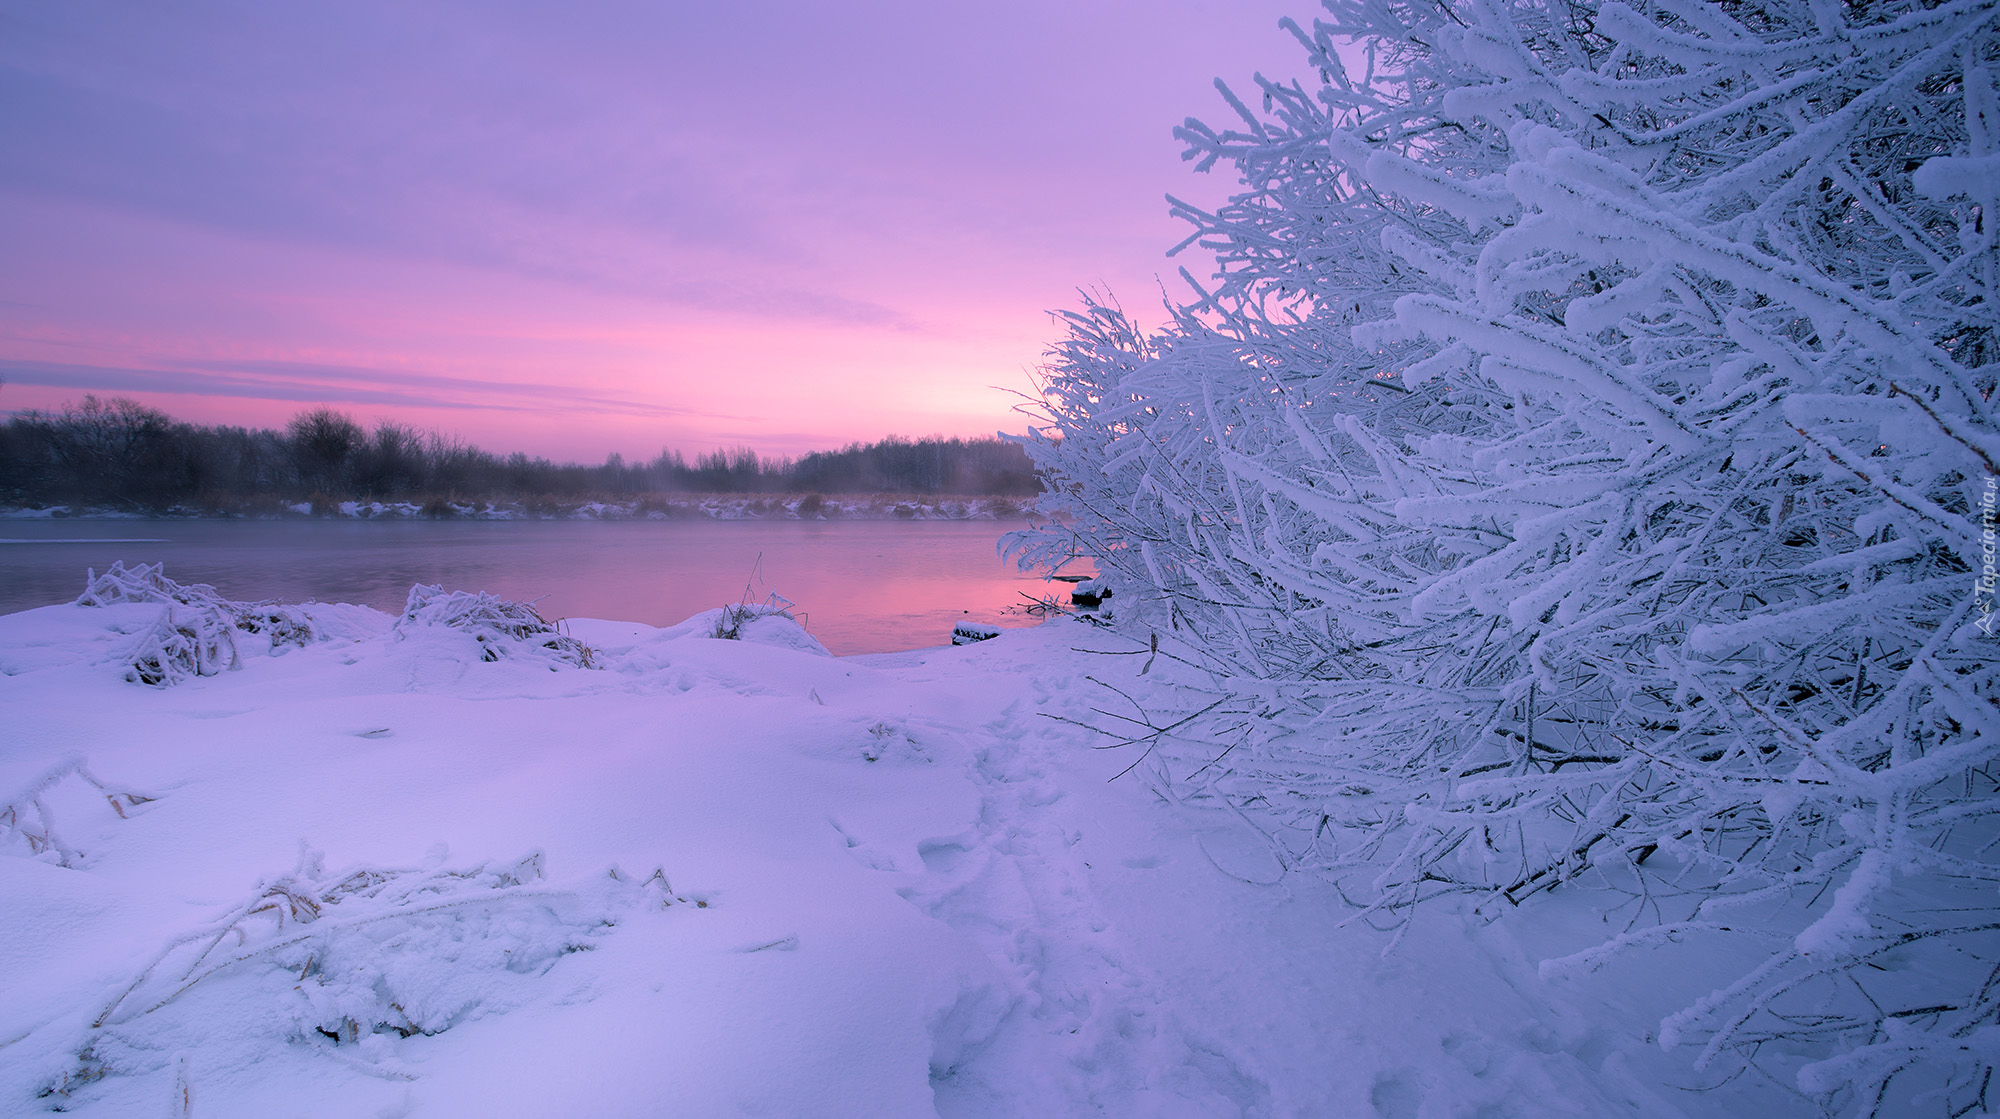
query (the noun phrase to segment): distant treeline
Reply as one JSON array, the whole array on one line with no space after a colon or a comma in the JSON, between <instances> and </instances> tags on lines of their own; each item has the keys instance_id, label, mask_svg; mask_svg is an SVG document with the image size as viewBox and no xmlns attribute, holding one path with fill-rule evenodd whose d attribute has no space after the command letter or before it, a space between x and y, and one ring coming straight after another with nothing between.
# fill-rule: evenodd
<instances>
[{"instance_id":1,"label":"distant treeline","mask_svg":"<svg viewBox=\"0 0 2000 1119\"><path fill-rule=\"evenodd\" d=\"M85 396L82 403L51 412L23 411L0 426L0 502L15 505L76 503L156 510L176 508L228 511L278 501L446 499L488 501L591 498L652 493L886 493L1026 496L1039 492L1039 482L1022 448L998 439L889 438L791 459L761 457L749 448L708 452L687 461L679 451L665 451L650 461L628 463L615 452L599 465L560 463L523 454L497 455L433 431L384 420L370 432L346 414L325 407L300 413L282 430L189 424L129 399Z\"/></svg>"}]
</instances>

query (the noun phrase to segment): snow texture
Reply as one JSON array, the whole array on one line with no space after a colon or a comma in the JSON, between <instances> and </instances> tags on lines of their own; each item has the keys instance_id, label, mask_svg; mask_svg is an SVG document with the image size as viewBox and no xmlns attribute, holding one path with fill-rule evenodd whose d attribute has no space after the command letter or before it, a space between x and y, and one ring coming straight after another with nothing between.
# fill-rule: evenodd
<instances>
[{"instance_id":1,"label":"snow texture","mask_svg":"<svg viewBox=\"0 0 2000 1119\"><path fill-rule=\"evenodd\" d=\"M54 606L0 617L0 794L11 809L0 845L0 1113L96 1116L864 1115L873 1117L1470 1115L1596 1118L1787 1114L1757 1085L1677 1088L1678 1063L1648 1042L1652 1020L1714 967L1658 991L1603 971L1554 987L1508 931L1453 911L1394 938L1356 921L1335 885L1288 873L1256 822L1168 772L1144 742L1114 749L1082 725L1105 711L1157 721L1206 676L1173 654L1066 616L964 647L848 659L756 635L796 625L767 613L718 641L714 613L671 628L575 618L561 628L594 651L598 672L539 652L542 630L483 643L449 620L507 612L422 589L415 623L354 607L305 606L323 640L164 690L124 682L119 649L162 603ZM1561 912L1566 940L1599 925L1588 905Z\"/></svg>"}]
</instances>

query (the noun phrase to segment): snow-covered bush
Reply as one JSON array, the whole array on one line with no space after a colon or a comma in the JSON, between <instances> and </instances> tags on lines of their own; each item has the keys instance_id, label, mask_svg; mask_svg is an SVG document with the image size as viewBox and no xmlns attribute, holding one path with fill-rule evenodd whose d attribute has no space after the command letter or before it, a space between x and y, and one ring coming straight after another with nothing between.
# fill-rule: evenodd
<instances>
[{"instance_id":1,"label":"snow-covered bush","mask_svg":"<svg viewBox=\"0 0 2000 1119\"><path fill-rule=\"evenodd\" d=\"M103 575L88 570L86 587L75 605L94 607L136 603L164 605L157 624L140 634L124 658L126 681L164 687L198 676L214 675L240 664L237 632L262 637L272 655L322 639L310 616L300 607L274 603L244 603L226 599L210 584L181 584L165 576L162 563L128 569L115 560Z\"/></svg>"},{"instance_id":2,"label":"snow-covered bush","mask_svg":"<svg viewBox=\"0 0 2000 1119\"><path fill-rule=\"evenodd\" d=\"M225 601L213 586L205 584L182 584L164 576L164 563L144 564L128 569L119 561L114 561L101 576L93 569L87 569L86 588L75 601L75 605L92 607L134 603L171 603L199 607L215 606Z\"/></svg>"},{"instance_id":3,"label":"snow-covered bush","mask_svg":"<svg viewBox=\"0 0 2000 1119\"><path fill-rule=\"evenodd\" d=\"M240 665L240 656L227 612L217 608L178 608L168 604L154 625L140 634L126 655L127 665L124 674L125 681L159 687L175 685L193 677L216 675Z\"/></svg>"},{"instance_id":4,"label":"snow-covered bush","mask_svg":"<svg viewBox=\"0 0 2000 1119\"><path fill-rule=\"evenodd\" d=\"M588 668L599 667L592 648L560 631L557 626L541 616L531 604L504 600L483 592L445 591L441 586L418 584L411 588L405 609L395 624L395 633L403 636L416 627L435 626L465 631L479 644L482 659L491 662L509 654L542 656Z\"/></svg>"},{"instance_id":5,"label":"snow-covered bush","mask_svg":"<svg viewBox=\"0 0 2000 1119\"><path fill-rule=\"evenodd\" d=\"M1029 445L1049 483L1048 528L1015 541L1028 563L1094 556L1122 607L1248 702L1209 735L1242 746L1202 774L1212 793L1269 813L1293 864L1344 869L1367 905L1388 913L1444 892L1478 892L1504 908L1580 876L1632 894L1620 949L1705 937L1757 938L1773 947L1759 967L1667 1023L1662 1036L1791 1063L1800 1086L1836 1107L1874 1114L1897 1073L1921 1067L1950 1109L1984 1100L2000 1023L1995 761L2000 759L2000 649L1974 588L2000 460L1997 236L2000 30L1993 1L1923 4L1335 0L1312 29L1290 26L1323 78L1318 90L1260 80L1262 113L1230 95L1239 128L1184 127L1190 158L1234 164L1248 189L1216 213L1178 205L1220 271L1164 332L1149 336L1104 302L1075 311L1045 374L1046 434ZM1619 958L1598 950L1550 970Z\"/></svg>"},{"instance_id":6,"label":"snow-covered bush","mask_svg":"<svg viewBox=\"0 0 2000 1119\"><path fill-rule=\"evenodd\" d=\"M272 603L235 603L233 627L246 634L264 638L268 643L270 652L274 655L289 647L303 647L321 639L322 635L310 616L296 605Z\"/></svg>"}]
</instances>

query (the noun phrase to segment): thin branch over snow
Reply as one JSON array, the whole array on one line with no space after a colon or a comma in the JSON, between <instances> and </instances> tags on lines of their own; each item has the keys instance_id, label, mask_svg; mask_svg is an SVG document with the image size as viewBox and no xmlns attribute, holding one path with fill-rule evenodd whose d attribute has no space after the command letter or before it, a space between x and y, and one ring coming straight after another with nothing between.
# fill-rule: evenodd
<instances>
[{"instance_id":1,"label":"thin branch over snow","mask_svg":"<svg viewBox=\"0 0 2000 1119\"><path fill-rule=\"evenodd\" d=\"M57 827L57 814L51 803L53 792L68 785L81 785L90 790L93 797L102 799L118 819L127 819L144 805L159 799L158 795L106 783L94 775L81 757L70 757L53 764L0 798L0 851L19 842L30 856L43 858L65 868L81 867L87 854L66 841Z\"/></svg>"}]
</instances>

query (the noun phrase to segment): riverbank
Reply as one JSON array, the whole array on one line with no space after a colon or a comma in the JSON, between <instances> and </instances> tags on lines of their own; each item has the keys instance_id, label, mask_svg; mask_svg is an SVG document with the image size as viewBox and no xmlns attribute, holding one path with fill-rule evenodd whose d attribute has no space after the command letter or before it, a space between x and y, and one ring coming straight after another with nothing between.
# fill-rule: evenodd
<instances>
[{"instance_id":1,"label":"riverbank","mask_svg":"<svg viewBox=\"0 0 2000 1119\"><path fill-rule=\"evenodd\" d=\"M0 614L75 599L88 569L160 563L176 581L213 584L234 599L356 603L395 613L414 584L472 585L510 599L531 601L551 617L614 617L667 626L719 602L759 599L774 591L794 601L812 633L838 654L878 652L943 644L958 621L1029 625L1028 607L1069 589L1003 561L995 550L1003 532L1021 525L991 520L758 518L437 520L296 517L283 519L0 520Z\"/></svg>"},{"instance_id":2,"label":"riverbank","mask_svg":"<svg viewBox=\"0 0 2000 1119\"><path fill-rule=\"evenodd\" d=\"M1079 725L1178 705L1201 678L1128 636L1066 618L958 648L832 658L783 617L705 613L673 627L571 618L556 641L466 596L420 596L401 617L355 606L303 605L238 618L197 601L145 602L115 597L0 616L0 976L0 1113L111 1116L1024 1116L1687 1116L1808 1114L1801 1103L1755 1084L1706 1085L1646 1033L1705 971L1545 982L1512 928L1444 907L1395 939L1355 921L1330 884L1289 872L1250 816L1200 795L1142 743L1119 748ZM1542 931L1599 926L1582 893L1541 911ZM169 647L193 652L149 686L141 661Z\"/></svg>"}]
</instances>

